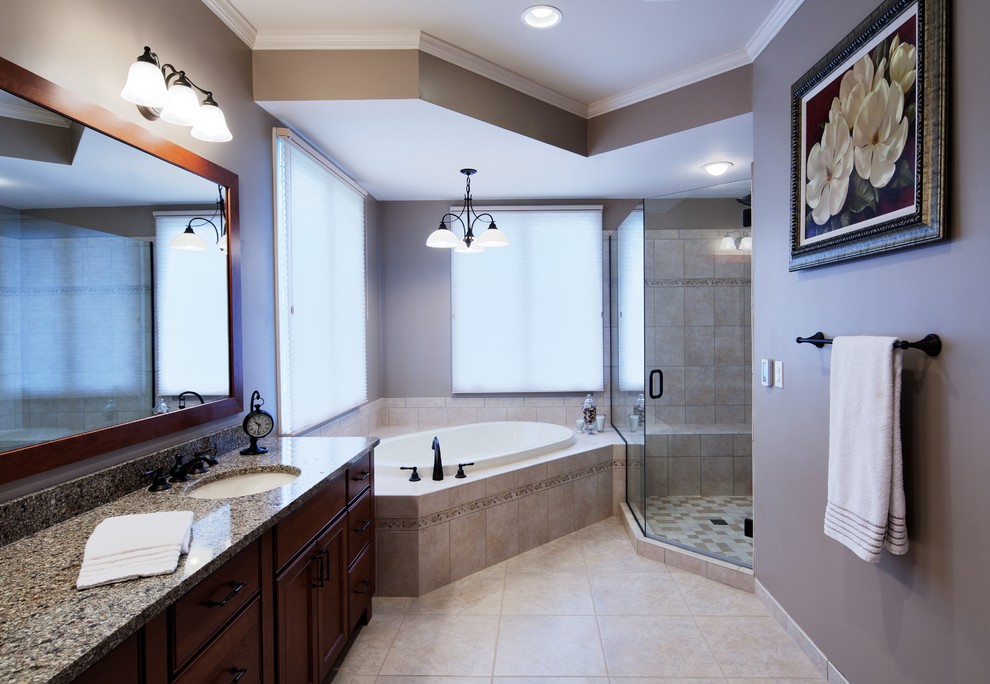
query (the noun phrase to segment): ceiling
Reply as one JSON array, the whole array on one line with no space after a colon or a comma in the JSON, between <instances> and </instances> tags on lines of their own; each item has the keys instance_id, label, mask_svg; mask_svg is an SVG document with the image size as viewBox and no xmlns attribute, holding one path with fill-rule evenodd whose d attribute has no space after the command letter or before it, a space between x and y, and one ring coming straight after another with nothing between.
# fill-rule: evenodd
<instances>
[{"instance_id":1,"label":"ceiling","mask_svg":"<svg viewBox=\"0 0 990 684\"><path fill-rule=\"evenodd\" d=\"M803 0L551 0L563 12L563 22L551 29L535 30L521 22L521 12L532 3L527 0L366 0L355 2L320 0L202 0L253 49L417 48L435 54L442 45L441 57L585 118L603 114L752 62ZM373 101L267 102L259 103L322 150L377 199L457 199L463 190L462 166L480 170L471 185L477 199L582 198L636 198L658 196L716 184L699 169L705 161L729 160L736 164L721 180L747 179L752 155L751 114L586 158L420 100L377 100Z\"/></svg>"},{"instance_id":2,"label":"ceiling","mask_svg":"<svg viewBox=\"0 0 990 684\"><path fill-rule=\"evenodd\" d=\"M411 48L435 52L435 45L450 47L440 56L585 118L606 113L752 62L803 0L550 0L563 14L563 22L551 29L535 30L520 21L529 0L279 0L203 0L253 49ZM371 101L261 102L262 106L318 147L379 200L457 199L463 191L462 166L479 169L471 187L477 199L582 198L635 198L659 196L718 183L701 171L701 163L724 159L736 164L720 181L748 179L752 152L751 114L587 158L419 100L379 100Z\"/></svg>"}]
</instances>

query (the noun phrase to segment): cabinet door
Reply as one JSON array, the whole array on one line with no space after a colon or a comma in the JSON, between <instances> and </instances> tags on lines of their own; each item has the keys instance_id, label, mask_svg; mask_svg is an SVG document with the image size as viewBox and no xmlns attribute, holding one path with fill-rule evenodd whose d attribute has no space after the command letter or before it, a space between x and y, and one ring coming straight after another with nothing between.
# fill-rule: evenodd
<instances>
[{"instance_id":1,"label":"cabinet door","mask_svg":"<svg viewBox=\"0 0 990 684\"><path fill-rule=\"evenodd\" d=\"M344 518L332 526L317 539L316 544L317 553L320 559L316 564L322 563L322 585L316 589L317 614L317 651L319 678L320 682L325 678L346 643L348 626L346 621L347 611L347 571L345 521Z\"/></svg>"},{"instance_id":2,"label":"cabinet door","mask_svg":"<svg viewBox=\"0 0 990 684\"><path fill-rule=\"evenodd\" d=\"M139 639L137 633L127 639L73 681L72 684L104 684L108 682L140 682L139 655Z\"/></svg>"},{"instance_id":3,"label":"cabinet door","mask_svg":"<svg viewBox=\"0 0 990 684\"><path fill-rule=\"evenodd\" d=\"M277 624L277 655L278 683L283 684L310 684L318 681L314 655L316 647L316 623L313 617L317 609L316 597L320 580L321 556L317 554L315 544L310 544L295 561L280 574L276 582Z\"/></svg>"}]
</instances>

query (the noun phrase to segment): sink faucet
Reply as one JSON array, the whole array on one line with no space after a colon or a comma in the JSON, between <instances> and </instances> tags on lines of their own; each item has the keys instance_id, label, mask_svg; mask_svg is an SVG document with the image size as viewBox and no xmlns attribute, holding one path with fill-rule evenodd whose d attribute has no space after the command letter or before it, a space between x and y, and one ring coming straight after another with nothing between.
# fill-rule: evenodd
<instances>
[{"instance_id":1,"label":"sink faucet","mask_svg":"<svg viewBox=\"0 0 990 684\"><path fill-rule=\"evenodd\" d=\"M178 402L178 408L181 409L185 408L185 398L188 394L196 397L201 405L204 404L204 400L202 396L198 393L194 391L185 391L177 396Z\"/></svg>"},{"instance_id":2,"label":"sink faucet","mask_svg":"<svg viewBox=\"0 0 990 684\"><path fill-rule=\"evenodd\" d=\"M441 451L439 439L435 436L433 440L432 448L434 453L434 462L432 478L433 480L438 481L443 480L444 476L441 455Z\"/></svg>"},{"instance_id":3,"label":"sink faucet","mask_svg":"<svg viewBox=\"0 0 990 684\"><path fill-rule=\"evenodd\" d=\"M169 482L184 482L190 479L189 474L201 474L207 472L210 465L217 465L218 461L212 457L208 452L197 452L188 462L184 462L182 455L177 455L175 464L170 471Z\"/></svg>"}]
</instances>

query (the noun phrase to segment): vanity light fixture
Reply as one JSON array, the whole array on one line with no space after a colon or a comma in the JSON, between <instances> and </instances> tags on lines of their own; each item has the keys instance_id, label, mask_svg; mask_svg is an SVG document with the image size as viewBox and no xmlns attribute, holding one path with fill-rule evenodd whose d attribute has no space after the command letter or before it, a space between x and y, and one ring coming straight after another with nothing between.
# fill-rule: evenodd
<instances>
[{"instance_id":1,"label":"vanity light fixture","mask_svg":"<svg viewBox=\"0 0 990 684\"><path fill-rule=\"evenodd\" d=\"M494 218L488 213L477 214L474 209L471 193L471 176L478 172L474 169L465 168L460 171L466 177L466 187L463 206L458 214L447 213L443 216L437 229L430 234L426 243L428 247L441 248L451 248L460 253L479 253L489 248L509 246L509 242L505 235L497 228ZM489 222L488 228L479 236L475 237L474 228L477 222L483 218ZM462 231L462 237L458 238L450 228L456 220Z\"/></svg>"},{"instance_id":2,"label":"vanity light fixture","mask_svg":"<svg viewBox=\"0 0 990 684\"><path fill-rule=\"evenodd\" d=\"M130 67L126 83L121 92L121 98L136 105L145 118L153 121L159 119L178 125L191 126L191 135L195 138L209 142L226 142L233 138L227 126L223 113L214 99L211 91L206 90L193 83L184 72L169 64L160 64L158 56L146 45L144 51ZM204 96L201 103L197 91Z\"/></svg>"},{"instance_id":3,"label":"vanity light fixture","mask_svg":"<svg viewBox=\"0 0 990 684\"><path fill-rule=\"evenodd\" d=\"M732 231L725 234L720 243L720 250L725 251L737 250L738 251L752 251L752 238L748 231Z\"/></svg>"},{"instance_id":4,"label":"vanity light fixture","mask_svg":"<svg viewBox=\"0 0 990 684\"><path fill-rule=\"evenodd\" d=\"M216 243L219 247L221 253L227 253L227 236L223 218L225 213L225 204L220 186L218 186L218 196L217 205L213 215L209 218L197 216L190 219L184 231L176 235L169 243L170 248L182 251L207 251L209 247L208 242L194 232L194 225L201 227L208 224L213 227L216 237ZM218 219L220 223L219 229L213 219Z\"/></svg>"},{"instance_id":5,"label":"vanity light fixture","mask_svg":"<svg viewBox=\"0 0 990 684\"><path fill-rule=\"evenodd\" d=\"M531 27L542 29L554 27L562 21L562 14L560 10L555 7L548 5L535 5L525 10L521 17L524 23Z\"/></svg>"},{"instance_id":6,"label":"vanity light fixture","mask_svg":"<svg viewBox=\"0 0 990 684\"><path fill-rule=\"evenodd\" d=\"M702 165L702 168L709 174L713 176L720 176L727 172L733 165L731 162L723 161L718 162L714 162Z\"/></svg>"}]
</instances>

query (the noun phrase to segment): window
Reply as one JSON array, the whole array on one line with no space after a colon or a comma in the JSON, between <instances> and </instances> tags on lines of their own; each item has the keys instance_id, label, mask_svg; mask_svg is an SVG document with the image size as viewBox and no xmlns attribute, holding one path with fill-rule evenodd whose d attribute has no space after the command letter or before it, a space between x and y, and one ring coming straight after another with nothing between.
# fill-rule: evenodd
<instances>
[{"instance_id":1,"label":"window","mask_svg":"<svg viewBox=\"0 0 990 684\"><path fill-rule=\"evenodd\" d=\"M365 193L321 155L285 129L275 129L275 178L277 318L278 410L281 434L298 434L367 401L366 354Z\"/></svg>"},{"instance_id":2,"label":"window","mask_svg":"<svg viewBox=\"0 0 990 684\"><path fill-rule=\"evenodd\" d=\"M645 300L644 295L645 281L644 240L644 214L642 209L635 209L623 222L617 231L618 253L618 276L617 280L619 313L618 322L618 387L620 391L642 392L644 387L645 358L644 325Z\"/></svg>"},{"instance_id":3,"label":"window","mask_svg":"<svg viewBox=\"0 0 990 684\"><path fill-rule=\"evenodd\" d=\"M477 256L451 253L452 327L452 376L454 393L494 393L600 391L603 387L602 264L602 230L601 207L488 207L511 242L509 247L488 250Z\"/></svg>"},{"instance_id":4,"label":"window","mask_svg":"<svg viewBox=\"0 0 990 684\"><path fill-rule=\"evenodd\" d=\"M176 396L185 391L194 391L203 396L227 396L229 392L227 277L227 256L213 243L212 234L208 241L210 248L206 251L181 251L170 248L171 239L183 232L194 214L173 212L155 212L156 235L154 245L156 394ZM207 344L203 341L222 341L223 344Z\"/></svg>"}]
</instances>

